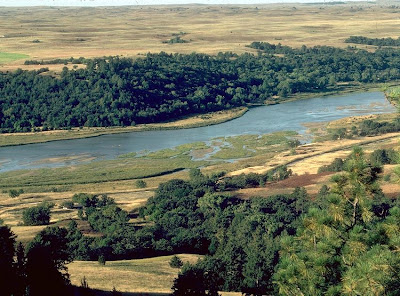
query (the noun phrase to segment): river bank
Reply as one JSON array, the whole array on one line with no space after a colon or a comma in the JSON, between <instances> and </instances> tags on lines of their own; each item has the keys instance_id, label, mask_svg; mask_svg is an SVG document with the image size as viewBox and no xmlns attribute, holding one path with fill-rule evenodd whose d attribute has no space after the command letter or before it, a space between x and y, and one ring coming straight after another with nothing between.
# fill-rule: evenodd
<instances>
[{"instance_id":1,"label":"river bank","mask_svg":"<svg viewBox=\"0 0 400 296\"><path fill-rule=\"evenodd\" d=\"M0 148L0 171L10 171L24 169L60 167L89 163L101 160L114 160L125 155L140 157L156 151L167 149L169 156L179 146L199 142L214 148L215 138L220 139L221 144L213 150L220 148L220 152L216 151L212 158L224 154L223 159L230 158L237 158L243 155L255 154L251 149L247 152L248 140L252 140L252 135L261 135L287 131L294 131L307 138L305 142L312 141L308 137L306 123L321 122L327 122L346 117L372 114L393 113L397 110L386 100L382 92L364 92L335 96L311 98L307 100L300 100L268 106L262 106L250 109L241 116L228 122L189 129L176 129L177 122L171 122L168 130L151 130L132 133L130 129L121 128L120 130L129 132L95 136L88 138L73 139L66 141L51 141L43 143L5 147ZM241 135L251 137L244 143L230 143L230 137ZM237 146L240 151L232 156L230 145ZM193 119L185 124L193 124ZM206 151L202 151L209 156Z\"/></svg>"},{"instance_id":2,"label":"river bank","mask_svg":"<svg viewBox=\"0 0 400 296\"><path fill-rule=\"evenodd\" d=\"M79 139L86 138L96 137L104 135L113 134L159 130L165 130L184 129L208 126L223 123L241 117L249 110L246 106L232 109L214 112L204 114L200 114L173 121L161 123L143 124L139 124L135 126L125 127L93 127L75 128L68 130L60 130L25 133L14 133L0 134L0 147L24 145L38 143L44 143L53 141Z\"/></svg>"},{"instance_id":3,"label":"river bank","mask_svg":"<svg viewBox=\"0 0 400 296\"><path fill-rule=\"evenodd\" d=\"M56 130L39 132L23 133L12 133L0 134L0 147L25 145L29 144L50 142L55 141L88 138L111 134L148 131L155 130L162 130L185 129L213 125L223 123L241 117L252 107L258 106L250 106L248 107L239 107L233 109L195 115L163 123L139 124L135 126L123 127L92 127L74 128L67 130ZM325 97L335 95L342 95L361 91L363 92L382 91L383 88L388 89L398 85L400 82L396 81L389 84L348 84L342 85L337 88L328 91L293 94L286 99L280 102L276 102L266 101L264 105L281 104L294 101L320 97ZM396 101L392 99L385 91L385 95L389 102L396 106Z\"/></svg>"}]
</instances>

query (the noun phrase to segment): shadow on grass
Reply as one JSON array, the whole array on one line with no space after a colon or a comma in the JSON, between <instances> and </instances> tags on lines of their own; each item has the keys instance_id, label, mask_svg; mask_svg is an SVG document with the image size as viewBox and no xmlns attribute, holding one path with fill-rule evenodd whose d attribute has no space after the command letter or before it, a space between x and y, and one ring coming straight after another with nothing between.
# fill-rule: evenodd
<instances>
[{"instance_id":1,"label":"shadow on grass","mask_svg":"<svg viewBox=\"0 0 400 296\"><path fill-rule=\"evenodd\" d=\"M94 289L90 289L90 291L86 290L81 289L83 288L77 287L73 287L74 292L73 293L74 296L110 296L114 295L112 291L106 291ZM127 296L168 296L172 294L168 293L148 292L120 292L122 293L118 295Z\"/></svg>"}]
</instances>

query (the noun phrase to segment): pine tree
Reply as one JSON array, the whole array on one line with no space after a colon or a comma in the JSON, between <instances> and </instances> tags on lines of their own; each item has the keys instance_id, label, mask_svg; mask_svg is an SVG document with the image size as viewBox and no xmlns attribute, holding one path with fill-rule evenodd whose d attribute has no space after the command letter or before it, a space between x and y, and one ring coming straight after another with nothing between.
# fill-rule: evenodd
<instances>
[{"instance_id":1,"label":"pine tree","mask_svg":"<svg viewBox=\"0 0 400 296\"><path fill-rule=\"evenodd\" d=\"M274 277L280 295L398 295L399 289L400 260L398 255L399 245L399 209L395 208L391 210L391 215L384 220L373 213L371 206L376 196L381 193L376 181L381 168L372 166L364 157L363 151L356 147L346 163L345 173L334 177L331 194L323 196L323 208L312 208L302 220L302 224L298 231L296 237L285 237L281 242L281 259Z\"/></svg>"}]
</instances>

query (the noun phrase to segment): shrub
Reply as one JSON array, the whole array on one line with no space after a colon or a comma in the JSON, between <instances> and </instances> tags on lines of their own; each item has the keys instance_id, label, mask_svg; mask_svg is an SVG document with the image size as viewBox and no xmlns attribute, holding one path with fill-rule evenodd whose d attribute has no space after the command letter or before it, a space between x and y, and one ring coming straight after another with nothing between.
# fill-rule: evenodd
<instances>
[{"instance_id":1,"label":"shrub","mask_svg":"<svg viewBox=\"0 0 400 296\"><path fill-rule=\"evenodd\" d=\"M15 190L16 189L13 189L9 190L9 196L12 198L18 197L20 194L24 193L23 189Z\"/></svg>"},{"instance_id":2,"label":"shrub","mask_svg":"<svg viewBox=\"0 0 400 296\"><path fill-rule=\"evenodd\" d=\"M325 165L321 167L318 169L318 173L327 172L339 172L343 170L345 162L343 159L339 158L335 158L331 164L329 165Z\"/></svg>"},{"instance_id":3,"label":"shrub","mask_svg":"<svg viewBox=\"0 0 400 296\"><path fill-rule=\"evenodd\" d=\"M147 187L147 183L143 180L137 180L135 184L137 188L145 188Z\"/></svg>"},{"instance_id":4,"label":"shrub","mask_svg":"<svg viewBox=\"0 0 400 296\"><path fill-rule=\"evenodd\" d=\"M111 292L111 296L122 296L123 295L122 292L118 291L114 286L113 289Z\"/></svg>"},{"instance_id":5,"label":"shrub","mask_svg":"<svg viewBox=\"0 0 400 296\"><path fill-rule=\"evenodd\" d=\"M380 149L373 151L370 156L370 162L376 165L395 164L398 163L398 159L399 157L397 152L392 149Z\"/></svg>"},{"instance_id":6,"label":"shrub","mask_svg":"<svg viewBox=\"0 0 400 296\"><path fill-rule=\"evenodd\" d=\"M170 267L175 268L181 268L183 266L183 262L178 256L174 255L171 259L169 263Z\"/></svg>"},{"instance_id":7,"label":"shrub","mask_svg":"<svg viewBox=\"0 0 400 296\"><path fill-rule=\"evenodd\" d=\"M75 204L71 201L65 201L61 204L62 206L63 207L69 209L73 209L74 205Z\"/></svg>"},{"instance_id":8,"label":"shrub","mask_svg":"<svg viewBox=\"0 0 400 296\"><path fill-rule=\"evenodd\" d=\"M100 255L98 258L98 263L101 265L105 265L106 264L106 260L104 256L105 255Z\"/></svg>"}]
</instances>

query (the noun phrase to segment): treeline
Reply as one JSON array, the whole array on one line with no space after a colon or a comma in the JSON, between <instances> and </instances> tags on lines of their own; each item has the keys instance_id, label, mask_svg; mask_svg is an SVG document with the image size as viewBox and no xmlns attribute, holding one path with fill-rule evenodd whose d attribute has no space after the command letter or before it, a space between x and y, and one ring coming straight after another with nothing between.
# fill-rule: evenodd
<instances>
[{"instance_id":1,"label":"treeline","mask_svg":"<svg viewBox=\"0 0 400 296\"><path fill-rule=\"evenodd\" d=\"M350 36L349 38L345 39L345 43L364 44L368 45L381 46L391 46L395 47L400 46L400 38L394 39L390 37L386 38L370 38L362 36Z\"/></svg>"},{"instance_id":2,"label":"treeline","mask_svg":"<svg viewBox=\"0 0 400 296\"><path fill-rule=\"evenodd\" d=\"M43 65L62 64L67 65L68 63L75 64L85 64L87 60L88 59L82 58L84 57L76 58L71 57L71 58L66 59L62 59L44 60L26 60L24 63L24 65Z\"/></svg>"},{"instance_id":3,"label":"treeline","mask_svg":"<svg viewBox=\"0 0 400 296\"><path fill-rule=\"evenodd\" d=\"M19 70L13 73L1 73L0 78L0 132L21 132L89 126L128 126L140 123L160 122L195 113L202 113L267 101L278 101L294 93L307 92L319 92L336 86L342 82L382 82L400 78L400 58L399 51L394 49L379 49L374 52L355 49L342 49L324 46L293 48L261 42L254 42L249 46L259 50L259 55L245 54L221 53L215 56L194 53L189 55L158 53L134 60L126 58L114 57L84 61L88 66L84 69L63 70L59 78L42 75L40 71L25 71Z\"/></svg>"}]
</instances>

